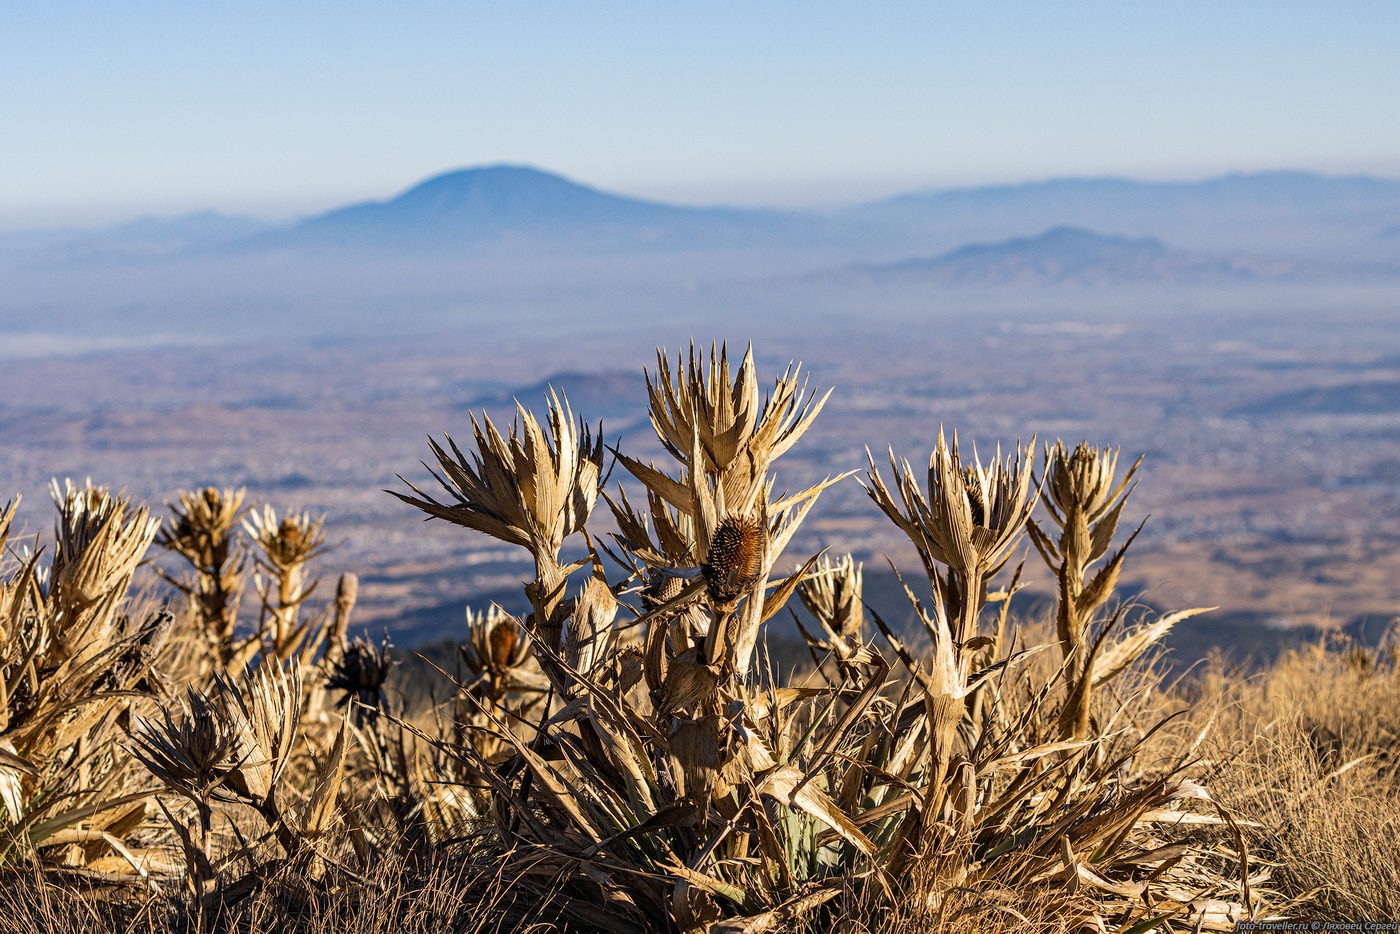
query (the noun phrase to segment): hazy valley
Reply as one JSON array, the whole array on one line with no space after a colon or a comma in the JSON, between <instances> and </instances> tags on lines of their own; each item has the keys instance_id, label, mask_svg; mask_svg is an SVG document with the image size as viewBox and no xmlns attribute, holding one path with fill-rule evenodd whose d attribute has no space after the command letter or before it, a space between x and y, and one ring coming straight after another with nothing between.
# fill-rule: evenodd
<instances>
[{"instance_id":1,"label":"hazy valley","mask_svg":"<svg viewBox=\"0 0 1400 934\"><path fill-rule=\"evenodd\" d=\"M861 466L888 439L919 467L942 424L982 450L1028 438L1085 440L1147 454L1133 519L1152 514L1130 565L1127 591L1163 605L1220 605L1227 614L1273 624L1390 619L1400 601L1400 255L1400 182L1280 173L1171 184L1089 179L919 194L822 214L664 205L606 194L533 170L499 168L442 175L395 197L279 226L214 213L93 230L0 235L0 425L8 493L24 493L29 529L47 520L42 491L50 476L89 476L156 503L191 485L247 485L255 498L326 512L337 547L325 565L363 575L361 623L409 642L440 634L466 603L517 589L525 558L483 538L419 518L381 490L425 479L426 436L469 434L468 411L539 405L547 383L567 391L576 411L632 456L654 456L641 372L659 344L679 353L690 340L753 342L764 371L800 359L817 387L836 389L816 428L786 457L783 481L794 485ZM826 543L872 563L912 558L852 477L825 495L788 555L793 562Z\"/></svg>"}]
</instances>

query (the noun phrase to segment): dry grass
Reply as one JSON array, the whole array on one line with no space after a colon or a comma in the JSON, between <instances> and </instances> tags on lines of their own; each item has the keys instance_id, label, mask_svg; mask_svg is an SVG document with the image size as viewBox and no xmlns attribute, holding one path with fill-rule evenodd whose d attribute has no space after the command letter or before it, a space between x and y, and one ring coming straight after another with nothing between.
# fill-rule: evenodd
<instances>
[{"instance_id":1,"label":"dry grass","mask_svg":"<svg viewBox=\"0 0 1400 934\"><path fill-rule=\"evenodd\" d=\"M242 490L183 492L164 532L146 512L103 490L55 486L57 540L7 549L0 581L0 930L299 931L577 930L707 932L1229 931L1238 919L1294 916L1366 921L1396 915L1400 685L1393 657L1333 646L1300 654L1251 679L1214 667L1185 689L1165 684L1148 656L1181 613L1133 622L1112 596L1133 535L1118 535L1135 465L1119 476L1116 451L1051 446L1038 473L1034 443L979 461L941 437L923 477L891 453L889 481L871 461L863 482L878 508L911 538L923 567L906 585L920 632L903 638L865 608L854 561L784 552L820 494L846 474L791 494L775 488L774 463L810 429L825 402L790 368L762 392L752 358L694 351L676 363L662 352L648 378L651 421L670 461L651 465L612 451L632 480L605 492L602 442L553 394L542 419L522 408L511 426L475 419L471 446L434 442L437 490L394 494L427 514L527 550L535 569L522 618L491 609L467 613L453 692L436 704L396 688L390 647L346 638L357 583L346 575L332 594L319 592L314 568L326 544L325 519L246 506ZM764 629L795 598L816 618L807 672L782 679L761 664ZM1044 626L1012 623L1021 570L1010 563L1027 534L1059 582L1059 602ZM171 554L169 607L144 606L131 592L153 542ZM0 510L0 546L11 536L9 509Z\"/></svg>"},{"instance_id":2,"label":"dry grass","mask_svg":"<svg viewBox=\"0 0 1400 934\"><path fill-rule=\"evenodd\" d=\"M1261 824L1250 833L1259 857L1276 865L1274 885L1286 897L1305 901L1299 912L1309 916L1374 920L1400 917L1400 721L1400 678L1393 649L1370 650L1340 642L1292 653L1267 672L1245 680L1217 668L1199 689L1219 711L1212 739L1213 753L1221 761L1213 784L1222 800Z\"/></svg>"}]
</instances>

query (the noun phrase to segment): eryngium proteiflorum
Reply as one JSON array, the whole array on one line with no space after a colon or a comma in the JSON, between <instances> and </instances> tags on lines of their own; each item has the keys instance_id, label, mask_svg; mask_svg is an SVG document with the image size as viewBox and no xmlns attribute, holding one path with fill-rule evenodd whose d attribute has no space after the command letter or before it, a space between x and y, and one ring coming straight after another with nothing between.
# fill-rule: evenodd
<instances>
[{"instance_id":1,"label":"eryngium proteiflorum","mask_svg":"<svg viewBox=\"0 0 1400 934\"><path fill-rule=\"evenodd\" d=\"M766 530L758 520L747 516L730 515L720 522L711 538L705 561L701 569L712 600L719 609L731 609L763 573L766 541Z\"/></svg>"}]
</instances>

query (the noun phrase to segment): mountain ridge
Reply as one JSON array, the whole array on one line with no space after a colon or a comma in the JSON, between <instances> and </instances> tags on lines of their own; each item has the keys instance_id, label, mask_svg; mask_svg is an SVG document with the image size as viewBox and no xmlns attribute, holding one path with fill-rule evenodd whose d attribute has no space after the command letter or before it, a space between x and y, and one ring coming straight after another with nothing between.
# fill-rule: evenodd
<instances>
[{"instance_id":1,"label":"mountain ridge","mask_svg":"<svg viewBox=\"0 0 1400 934\"><path fill-rule=\"evenodd\" d=\"M914 281L956 285L979 283L1102 283L1144 281L1191 281L1272 278L1292 274L1293 266L1173 249L1156 237L1134 237L1104 233L1062 224L1036 235L982 243L971 243L932 257L917 257L889 263L852 265L840 274L876 281Z\"/></svg>"},{"instance_id":2,"label":"mountain ridge","mask_svg":"<svg viewBox=\"0 0 1400 934\"><path fill-rule=\"evenodd\" d=\"M578 235L600 237L600 244L652 246L738 237L750 229L760 233L783 230L792 233L816 220L805 215L756 209L676 205L610 193L528 165L496 164L449 171L432 176L385 200L356 203L299 221L286 230L257 240L294 245L452 247L513 238L548 240Z\"/></svg>"},{"instance_id":3,"label":"mountain ridge","mask_svg":"<svg viewBox=\"0 0 1400 934\"><path fill-rule=\"evenodd\" d=\"M1344 264L1369 248L1368 261L1394 264L1386 249L1400 212L1400 181L1367 175L1336 176L1300 171L1234 173L1193 181L1151 182L1119 176L1049 178L1016 184L915 191L836 212L817 213L723 206L700 207L632 197L589 186L562 175L526 165L499 163L440 172L382 199L360 201L280 225L209 211L164 218L147 217L96 230L51 230L0 234L0 261L41 268L284 252L311 254L350 251L359 257L570 254L581 255L728 249L840 249L850 260L876 261L903 253L930 257L956 247L1005 240L1031 230L1069 227L1162 237L1193 251L1289 256L1296 263L1323 255Z\"/></svg>"}]
</instances>

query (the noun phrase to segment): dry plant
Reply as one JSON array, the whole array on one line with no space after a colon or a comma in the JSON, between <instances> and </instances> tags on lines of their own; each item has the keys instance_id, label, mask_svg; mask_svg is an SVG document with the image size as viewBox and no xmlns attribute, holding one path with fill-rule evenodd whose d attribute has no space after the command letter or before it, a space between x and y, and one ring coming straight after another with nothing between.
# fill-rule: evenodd
<instances>
[{"instance_id":1,"label":"dry plant","mask_svg":"<svg viewBox=\"0 0 1400 934\"><path fill-rule=\"evenodd\" d=\"M879 621L895 660L863 642L858 573L851 563L818 566L816 555L785 576L772 570L813 502L838 476L792 495L775 493L770 468L811 425L826 398L810 395L792 368L761 398L751 352L732 371L726 349L692 351L678 366L663 351L648 382L652 424L677 473L613 452L644 489L645 511L623 490L607 497L617 528L605 550L584 532L600 470L565 403L550 397L548 439L525 410L505 436L483 416L473 457L433 444L452 503L399 494L421 510L529 549L539 576L525 588L533 609L521 627L554 695L533 717L479 699L480 718L461 741L436 745L465 759L490 788L494 822L482 839L518 884L553 896L574 921L620 930L760 931L795 923L855 887L887 913L912 898L934 908L954 892L1013 882L1029 890L1095 891L1090 915L1104 925L1182 918L1217 927L1246 911L1201 900L1240 892L1242 852L1218 841L1198 856L1173 835L1172 826L1230 825L1228 816L1192 814L1181 802L1210 800L1184 773L1190 753L1145 775L1133 772L1137 745L1116 730L1069 743L1041 724L1063 718L1062 667L1034 692L1007 680L1030 652L979 632L990 589L1023 533L1036 500L1030 446L982 465L941 439L930 460L927 493L894 457L895 494L871 465L868 490L885 513L911 537L923 560L933 599L918 608L930 644L911 649ZM838 657L838 676L789 687L761 677L753 662L761 630L799 588L823 630L812 649ZM584 557L564 566L557 559L565 537L582 532ZM603 553L630 572L625 580L608 581ZM567 597L570 574L583 578Z\"/></svg>"},{"instance_id":2,"label":"dry plant","mask_svg":"<svg viewBox=\"0 0 1400 934\"><path fill-rule=\"evenodd\" d=\"M1035 442L981 460L941 433L921 475L891 452L887 476L869 459L864 488L920 555L921 574L904 582L916 626L900 633L864 602L862 567L849 556L784 555L819 496L846 473L793 492L778 489L774 465L812 426L826 402L791 365L763 388L751 350L734 360L723 346L658 357L646 379L649 413L665 464L611 452L628 477L605 492L604 444L552 390L541 419L521 406L508 426L475 416L470 445L431 441L433 489L394 494L428 515L525 549L534 564L523 614L467 611L455 673L442 672L443 697L403 683L391 645L350 637L358 580L342 575L334 597L314 604L314 560L326 550L324 519L246 506L243 490L181 492L163 535L147 512L98 487L54 486L59 519L52 545L13 546L13 505L0 513L0 915L29 930L382 930L813 931L1228 931L1236 921L1324 911L1357 921L1393 913L1398 690L1393 655L1315 649L1252 681L1213 669L1187 689L1172 687L1147 655L1188 611L1129 624L1113 593L1132 537L1114 543L1138 464L1119 474L1117 451L1049 446L1037 481ZM804 632L814 665L787 677L764 664L764 633L796 596L816 623ZM133 581L153 539L185 562L175 613L132 597ZM1055 575L1056 610L1042 625L1013 615L1026 535ZM237 612L249 577L260 602L257 615Z\"/></svg>"},{"instance_id":3,"label":"dry plant","mask_svg":"<svg viewBox=\"0 0 1400 934\"><path fill-rule=\"evenodd\" d=\"M52 491L59 515L47 565L40 546L9 560L0 581L0 814L0 865L26 858L49 864L116 870L141 879L147 872L144 862L128 845L128 837L145 818L145 793L131 791L132 762L120 753L121 728L136 697L159 689L158 663L172 622L167 613L142 618L123 613L131 580L157 529L157 520L102 488L55 484ZM14 506L0 512L0 548L11 535Z\"/></svg>"},{"instance_id":4,"label":"dry plant","mask_svg":"<svg viewBox=\"0 0 1400 934\"><path fill-rule=\"evenodd\" d=\"M247 573L247 555L236 536L243 513L246 490L207 487L199 491L179 491L177 502L170 503L171 523L156 537L156 543L183 558L193 572L192 578L178 578L162 572L162 576L190 598L200 621L222 665L233 663L236 652L234 640L238 609Z\"/></svg>"},{"instance_id":5,"label":"dry plant","mask_svg":"<svg viewBox=\"0 0 1400 934\"><path fill-rule=\"evenodd\" d=\"M1138 458L1115 485L1119 452L1080 444L1071 452L1059 441L1046 449L1045 506L1059 533L1054 537L1033 520L1026 523L1030 538L1056 578L1056 632L1070 695L1061 712L1060 729L1063 740L1082 740L1089 736L1091 695L1166 636L1178 621L1208 611L1208 607L1179 611L1142 625L1111 644L1107 638L1120 628L1129 609L1125 603L1100 620L1101 612L1112 598L1128 549L1142 529L1142 524L1110 555L1109 551L1142 458Z\"/></svg>"}]
</instances>

